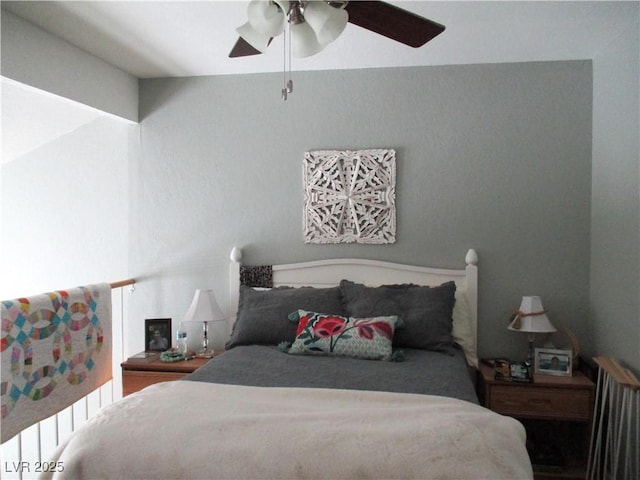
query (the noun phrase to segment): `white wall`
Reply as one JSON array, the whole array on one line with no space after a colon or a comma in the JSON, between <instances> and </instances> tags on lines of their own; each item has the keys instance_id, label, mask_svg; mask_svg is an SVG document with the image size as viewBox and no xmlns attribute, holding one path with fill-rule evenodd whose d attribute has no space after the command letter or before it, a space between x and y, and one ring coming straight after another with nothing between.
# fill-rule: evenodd
<instances>
[{"instance_id":1,"label":"white wall","mask_svg":"<svg viewBox=\"0 0 640 480\"><path fill-rule=\"evenodd\" d=\"M594 57L594 83L592 221L590 310L593 343L591 351L615 357L640 372L640 148L639 143L640 121L640 31L637 17L627 30L621 32Z\"/></svg>"},{"instance_id":2,"label":"white wall","mask_svg":"<svg viewBox=\"0 0 640 480\"><path fill-rule=\"evenodd\" d=\"M39 89L44 90L131 121L138 121L138 85L137 78L121 70L16 16L2 8L0 12L2 25L1 26L2 76Z\"/></svg>"},{"instance_id":3,"label":"white wall","mask_svg":"<svg viewBox=\"0 0 640 480\"><path fill-rule=\"evenodd\" d=\"M102 118L84 126L14 161L2 166L0 216L3 226L0 247L0 298L6 299L96 282L113 281L128 278L129 222L129 169L138 153L138 127L112 118Z\"/></svg>"}]
</instances>

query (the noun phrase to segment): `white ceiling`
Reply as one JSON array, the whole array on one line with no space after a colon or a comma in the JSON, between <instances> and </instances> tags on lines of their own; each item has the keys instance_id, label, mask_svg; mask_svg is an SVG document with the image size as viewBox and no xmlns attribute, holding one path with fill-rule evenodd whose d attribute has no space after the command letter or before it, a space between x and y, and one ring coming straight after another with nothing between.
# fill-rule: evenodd
<instances>
[{"instance_id":1,"label":"white ceiling","mask_svg":"<svg viewBox=\"0 0 640 480\"><path fill-rule=\"evenodd\" d=\"M446 31L419 49L413 49L351 24L339 38L315 57L293 60L293 70L344 69L356 68L585 59L592 58L603 43L607 43L638 14L638 2L543 1L539 2L513 1L450 1L444 2L416 1L389 2L445 25ZM161 2L141 1L2 1L2 7L121 69L142 78L232 74L282 71L283 56L281 36L273 41L266 55L229 59L228 54L237 39L236 28L246 21L246 1L174 1ZM19 127L22 137L38 137L28 133L29 117L17 121L21 111L28 112L28 108L15 107L17 101L23 106L26 98L7 99L16 89L3 83L2 106L3 136L3 158L16 155L4 146L8 131ZM71 115L67 129L84 119L85 112Z\"/></svg>"},{"instance_id":2,"label":"white ceiling","mask_svg":"<svg viewBox=\"0 0 640 480\"><path fill-rule=\"evenodd\" d=\"M507 62L515 61L558 60L590 58L595 50L623 23L628 21L629 9L619 8L618 2L560 1L525 2L513 1L470 2L393 1L389 2L445 25L446 32L419 49L413 49L351 24L339 39L318 55L304 59L294 59L294 69L301 70ZM234 29L246 21L246 1L172 1L160 2L138 1L88 1L3 2L3 7L79 47L140 78L186 76L279 71L282 67L282 39L278 37L265 55L232 59L227 57L238 36Z\"/></svg>"}]
</instances>

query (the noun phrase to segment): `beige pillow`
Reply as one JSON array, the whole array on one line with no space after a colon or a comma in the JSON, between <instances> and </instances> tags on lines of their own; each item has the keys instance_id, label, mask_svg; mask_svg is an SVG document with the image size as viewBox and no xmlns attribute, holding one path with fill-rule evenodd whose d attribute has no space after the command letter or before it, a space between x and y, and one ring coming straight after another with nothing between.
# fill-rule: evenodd
<instances>
[{"instance_id":1,"label":"beige pillow","mask_svg":"<svg viewBox=\"0 0 640 480\"><path fill-rule=\"evenodd\" d=\"M469 306L466 297L465 292L456 290L455 295L455 303L452 314L453 325L452 328L452 335L456 343L461 346L465 354L466 359L469 365L478 368L477 347L473 330Z\"/></svg>"}]
</instances>

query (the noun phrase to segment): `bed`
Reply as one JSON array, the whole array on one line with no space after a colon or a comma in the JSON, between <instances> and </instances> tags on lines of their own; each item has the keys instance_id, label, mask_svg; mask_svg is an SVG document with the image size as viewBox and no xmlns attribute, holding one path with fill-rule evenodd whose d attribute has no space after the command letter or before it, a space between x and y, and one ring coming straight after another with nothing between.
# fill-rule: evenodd
<instances>
[{"instance_id":1,"label":"bed","mask_svg":"<svg viewBox=\"0 0 640 480\"><path fill-rule=\"evenodd\" d=\"M234 248L231 255L229 290L233 329L225 352L183 380L152 385L107 407L58 447L51 461L64 468L46 474L45 478L371 478L532 479L532 468L526 451L524 427L514 419L496 414L479 405L475 392L478 271L475 251L467 252L465 269L432 268L361 259L336 259L293 264L251 267L241 264L242 252Z\"/></svg>"}]
</instances>

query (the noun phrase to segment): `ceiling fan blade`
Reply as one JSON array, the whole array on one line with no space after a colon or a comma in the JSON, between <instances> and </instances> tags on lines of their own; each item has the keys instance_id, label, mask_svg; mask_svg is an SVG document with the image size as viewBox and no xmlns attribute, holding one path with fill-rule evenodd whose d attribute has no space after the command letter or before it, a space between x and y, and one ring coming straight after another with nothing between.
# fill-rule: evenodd
<instances>
[{"instance_id":1,"label":"ceiling fan blade","mask_svg":"<svg viewBox=\"0 0 640 480\"><path fill-rule=\"evenodd\" d=\"M444 31L445 26L390 4L380 1L350 1L345 8L349 14L349 22L414 48L420 47Z\"/></svg>"},{"instance_id":2,"label":"ceiling fan blade","mask_svg":"<svg viewBox=\"0 0 640 480\"><path fill-rule=\"evenodd\" d=\"M229 58L234 58L255 55L261 54L261 52L253 47L241 37L239 37L236 43L229 54Z\"/></svg>"}]
</instances>

